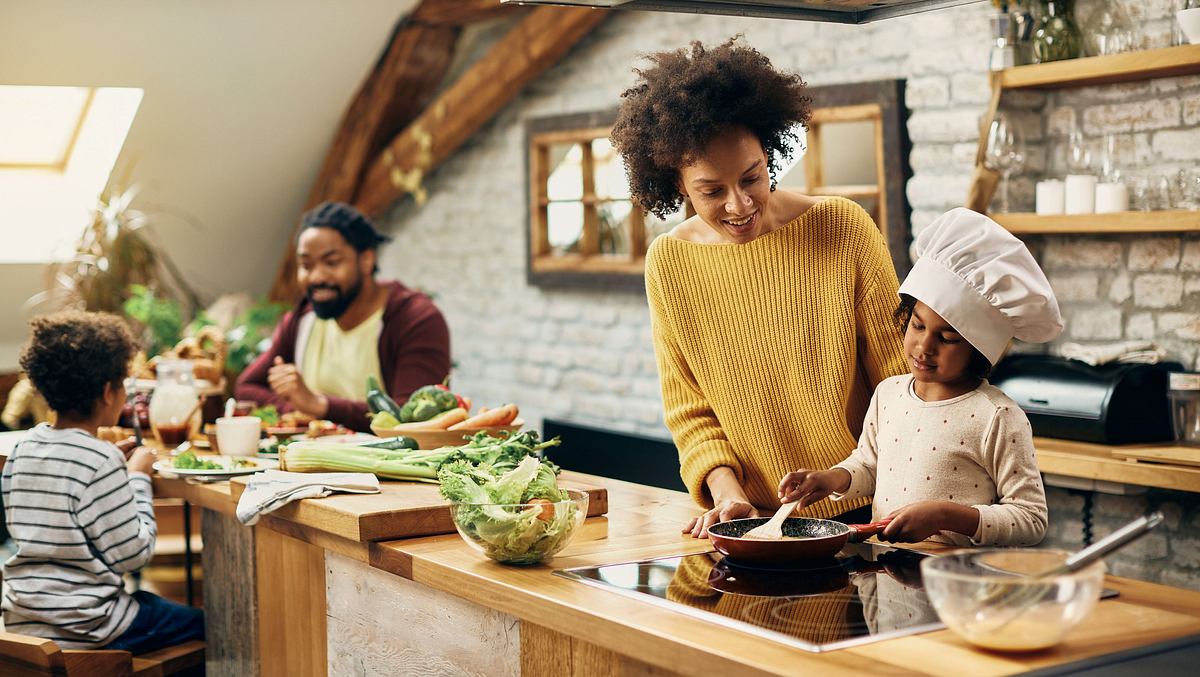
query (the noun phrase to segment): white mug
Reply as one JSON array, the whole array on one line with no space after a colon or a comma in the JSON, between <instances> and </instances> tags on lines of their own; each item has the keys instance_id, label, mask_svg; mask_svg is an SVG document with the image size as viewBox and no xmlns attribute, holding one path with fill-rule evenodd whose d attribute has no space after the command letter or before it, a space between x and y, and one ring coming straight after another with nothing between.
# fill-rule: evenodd
<instances>
[{"instance_id":1,"label":"white mug","mask_svg":"<svg viewBox=\"0 0 1200 677\"><path fill-rule=\"evenodd\" d=\"M258 417L246 416L239 417L220 417L216 421L217 446L221 454L231 456L252 456L257 453L261 434L261 421Z\"/></svg>"}]
</instances>

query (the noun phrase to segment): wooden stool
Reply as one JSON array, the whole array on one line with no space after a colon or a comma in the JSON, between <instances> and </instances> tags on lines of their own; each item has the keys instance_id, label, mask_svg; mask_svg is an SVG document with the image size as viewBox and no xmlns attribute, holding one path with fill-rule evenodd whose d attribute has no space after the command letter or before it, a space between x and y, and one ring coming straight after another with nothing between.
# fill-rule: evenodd
<instances>
[{"instance_id":1,"label":"wooden stool","mask_svg":"<svg viewBox=\"0 0 1200 677\"><path fill-rule=\"evenodd\" d=\"M142 677L162 677L168 675L191 675L200 676L204 674L205 642L191 641L136 656L127 651L117 650L62 650L51 640L11 633L0 633L0 674L10 677L56 676L115 677L137 676Z\"/></svg>"}]
</instances>

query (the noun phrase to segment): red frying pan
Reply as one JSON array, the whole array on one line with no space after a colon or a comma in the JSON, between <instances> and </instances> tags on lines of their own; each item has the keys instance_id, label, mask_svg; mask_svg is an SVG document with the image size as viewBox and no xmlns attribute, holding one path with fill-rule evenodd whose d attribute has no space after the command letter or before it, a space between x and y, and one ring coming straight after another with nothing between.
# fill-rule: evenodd
<instances>
[{"instance_id":1,"label":"red frying pan","mask_svg":"<svg viewBox=\"0 0 1200 677\"><path fill-rule=\"evenodd\" d=\"M782 528L784 540L768 540L741 537L748 531L767 522L769 518L748 518L719 523L710 527L707 533L715 549L725 555L739 562L780 566L833 557L848 541L857 542L879 533L891 520L887 519L875 523L849 525L831 520L795 517L786 519Z\"/></svg>"}]
</instances>

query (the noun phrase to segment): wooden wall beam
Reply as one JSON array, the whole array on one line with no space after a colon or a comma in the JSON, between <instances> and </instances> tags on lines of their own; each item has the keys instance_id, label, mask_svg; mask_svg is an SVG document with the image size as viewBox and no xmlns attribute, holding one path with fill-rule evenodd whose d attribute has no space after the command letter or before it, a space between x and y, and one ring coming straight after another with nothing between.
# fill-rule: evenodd
<instances>
[{"instance_id":1,"label":"wooden wall beam","mask_svg":"<svg viewBox=\"0 0 1200 677\"><path fill-rule=\"evenodd\" d=\"M503 16L513 16L528 9L520 6L501 4L500 0L457 0L451 3L426 3L415 9L411 16L413 21L436 26L448 25L459 26Z\"/></svg>"},{"instance_id":2,"label":"wooden wall beam","mask_svg":"<svg viewBox=\"0 0 1200 677\"><path fill-rule=\"evenodd\" d=\"M461 27L447 23L443 25L418 24L406 18L401 19L387 49L363 83L343 115L339 128L308 196L306 210L326 200L351 202L365 169L387 142L408 125L426 108L441 85L452 60ZM301 292L296 286L296 255L290 238L270 293L273 300L295 301ZM447 12L458 5L458 0L425 0L415 11L426 8L430 11Z\"/></svg>"},{"instance_id":3,"label":"wooden wall beam","mask_svg":"<svg viewBox=\"0 0 1200 677\"><path fill-rule=\"evenodd\" d=\"M588 8L540 7L532 11L483 57L469 69L376 157L364 175L355 198L355 204L367 214L378 214L399 198L409 193L421 194L424 177L497 113L528 83L553 65L583 37L607 17L607 12Z\"/></svg>"}]
</instances>

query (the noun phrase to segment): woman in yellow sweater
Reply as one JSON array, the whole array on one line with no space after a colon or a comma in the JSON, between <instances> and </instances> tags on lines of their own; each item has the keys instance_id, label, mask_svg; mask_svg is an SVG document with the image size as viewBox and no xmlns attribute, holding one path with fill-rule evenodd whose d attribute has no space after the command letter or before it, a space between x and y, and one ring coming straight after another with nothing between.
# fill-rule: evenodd
<instances>
[{"instance_id":1,"label":"woman in yellow sweater","mask_svg":"<svg viewBox=\"0 0 1200 677\"><path fill-rule=\"evenodd\" d=\"M709 50L701 46L654 54L635 87L626 91L611 139L624 160L634 198L647 210L665 218L688 197L697 214L653 242L646 256L646 285L667 422L679 451L682 479L705 512L683 529L703 538L711 524L773 511L780 503L775 489L783 476L795 467L828 468L845 459L854 448L872 391L881 380L907 371L892 317L898 286L895 271L876 225L862 208L846 199L813 197L774 187L780 160L790 156L795 126L805 124L811 112L801 76L775 70L766 57L734 40ZM803 514L828 518L869 504L866 498L835 506L825 500L808 507Z\"/></svg>"}]
</instances>

